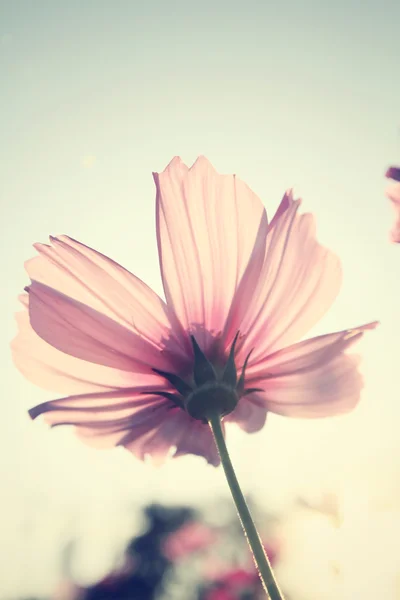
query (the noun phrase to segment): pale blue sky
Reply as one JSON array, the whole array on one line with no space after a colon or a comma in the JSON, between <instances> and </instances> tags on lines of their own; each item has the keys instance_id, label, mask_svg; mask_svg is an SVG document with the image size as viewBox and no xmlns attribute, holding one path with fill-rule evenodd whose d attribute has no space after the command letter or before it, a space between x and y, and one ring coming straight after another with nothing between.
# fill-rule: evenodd
<instances>
[{"instance_id":1,"label":"pale blue sky","mask_svg":"<svg viewBox=\"0 0 400 600\"><path fill-rule=\"evenodd\" d=\"M8 345L15 332L16 297L28 281L22 263L33 254L32 242L46 240L49 234L66 233L114 258L161 292L155 240L153 170L162 170L177 153L188 163L204 153L220 172L235 173L257 191L271 215L286 188L291 187L304 199L303 208L316 214L319 238L343 259L344 288L333 309L315 330L319 333L378 319L382 326L361 345L366 385L362 405L352 417L326 422L302 423L272 418L263 432L252 437L233 436L232 450L246 489L282 503L285 491L322 485L328 475L340 479L345 465L349 474L360 473L360 487L389 489L400 458L397 436L400 415L398 391L398 361L400 277L400 248L388 242L393 213L384 195L386 166L400 161L399 3L395 2L290 2L269 4L259 1L231 2L29 1L0 2L0 130L1 270L4 283L0 303L2 324L2 399L1 474L5 489L3 517L9 541L1 566L0 580L7 582L4 595L19 589L32 594L51 588L51 569L32 562L29 542L51 560L71 519L91 548L106 548L85 571L95 577L110 559L105 539L129 535L123 516L127 500L155 497L172 501L180 489L182 501L226 491L222 474L195 458L185 458L157 471L122 452L98 453L81 445L69 432L52 431L27 419L26 408L51 396L25 381L12 366ZM378 466L372 480L370 465L376 456L388 471L384 483ZM113 525L103 534L95 523L105 517ZM266 456L264 464L251 462L251 452ZM36 532L30 540L23 537L25 525ZM18 585L22 569L29 574ZM188 486L188 472L196 475Z\"/></svg>"}]
</instances>

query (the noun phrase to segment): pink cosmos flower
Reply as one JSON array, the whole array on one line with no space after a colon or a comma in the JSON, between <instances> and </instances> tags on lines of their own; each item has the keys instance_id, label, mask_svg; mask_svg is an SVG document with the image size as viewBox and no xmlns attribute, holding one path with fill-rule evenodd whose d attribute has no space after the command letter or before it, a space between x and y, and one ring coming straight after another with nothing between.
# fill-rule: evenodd
<instances>
[{"instance_id":1,"label":"pink cosmos flower","mask_svg":"<svg viewBox=\"0 0 400 600\"><path fill-rule=\"evenodd\" d=\"M49 425L73 425L82 439L99 447L123 446L142 459L148 454L158 463L173 451L175 457L190 453L205 457L210 464L219 465L219 457L205 417L212 406L218 406L226 424L236 423L248 433L262 429L268 411L292 417L327 417L352 410L358 402L362 385L356 357L346 352L374 323L298 342L330 307L340 287L341 273L338 258L316 241L313 215L298 215L299 202L287 191L270 223L260 199L236 176L219 175L204 157L200 157L190 169L175 157L163 172L155 175L157 239L165 302L138 278L102 254L65 235L50 238L50 245L34 244L39 255L25 263L31 282L21 300L25 310L17 315L19 332L12 344L14 360L20 371L34 383L64 396L30 409L32 419L43 413Z\"/></svg>"},{"instance_id":2,"label":"pink cosmos flower","mask_svg":"<svg viewBox=\"0 0 400 600\"><path fill-rule=\"evenodd\" d=\"M386 192L386 194L392 202L396 212L396 221L394 226L391 232L391 237L392 241L396 243L400 243L400 183L396 183L389 186ZM400 182L400 167L390 167L387 171L385 175L388 178Z\"/></svg>"}]
</instances>

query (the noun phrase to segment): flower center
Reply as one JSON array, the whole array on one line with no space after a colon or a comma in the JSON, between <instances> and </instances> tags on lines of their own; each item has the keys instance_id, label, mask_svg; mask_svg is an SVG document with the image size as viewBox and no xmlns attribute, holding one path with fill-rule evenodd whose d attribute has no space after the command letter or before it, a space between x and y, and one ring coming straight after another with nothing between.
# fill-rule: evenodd
<instances>
[{"instance_id":1,"label":"flower center","mask_svg":"<svg viewBox=\"0 0 400 600\"><path fill-rule=\"evenodd\" d=\"M224 416L232 412L236 407L241 397L255 391L263 391L258 388L251 388L245 389L245 372L250 353L244 362L241 374L238 380L235 362L235 348L239 333L234 338L225 366L222 370L215 367L207 358L199 346L195 338L191 336L194 356L192 378L193 382L189 383L176 374L153 369L153 371L162 376L175 388L175 392L154 391L147 393L157 394L172 401L178 406L184 410L193 418L207 423L211 412Z\"/></svg>"}]
</instances>

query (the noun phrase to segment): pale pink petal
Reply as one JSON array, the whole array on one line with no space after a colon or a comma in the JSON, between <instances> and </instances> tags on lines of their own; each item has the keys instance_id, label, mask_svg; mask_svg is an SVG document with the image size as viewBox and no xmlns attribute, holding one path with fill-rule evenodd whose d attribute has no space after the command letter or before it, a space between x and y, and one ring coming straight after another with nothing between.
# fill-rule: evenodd
<instances>
[{"instance_id":1,"label":"pale pink petal","mask_svg":"<svg viewBox=\"0 0 400 600\"><path fill-rule=\"evenodd\" d=\"M171 453L174 448L176 449L174 456L178 457L182 455L193 454L204 457L210 464L217 466L220 462L215 443L208 425L193 419L185 412L180 409L168 405L152 413L146 421L139 423L135 418L135 423L126 437L119 443L143 460L146 455L150 455L155 464L161 464Z\"/></svg>"},{"instance_id":2,"label":"pale pink petal","mask_svg":"<svg viewBox=\"0 0 400 600\"><path fill-rule=\"evenodd\" d=\"M278 414L293 417L325 417L347 412L354 408L358 402L363 384L361 376L357 368L359 358L345 353L348 348L361 338L365 330L374 328L378 323L371 323L357 328L310 339L274 353L249 371L248 387L259 387L264 389L264 398L267 409Z\"/></svg>"},{"instance_id":3,"label":"pale pink petal","mask_svg":"<svg viewBox=\"0 0 400 600\"><path fill-rule=\"evenodd\" d=\"M254 300L254 292L259 284L260 275L266 258L266 242L268 232L269 234L269 240L272 240L272 232L275 228L281 216L285 214L293 206L293 197L290 189L284 196L272 220L264 230L261 230L253 249L251 257L233 299L226 323L222 338L224 347L229 348L238 331L243 327L243 323L248 311L248 306L252 299ZM241 344L242 335L239 339L237 347L239 351L238 356L242 363L244 362L246 355L239 350L244 347Z\"/></svg>"},{"instance_id":4,"label":"pale pink petal","mask_svg":"<svg viewBox=\"0 0 400 600\"><path fill-rule=\"evenodd\" d=\"M159 399L155 402L151 401L148 405L143 405L137 410L132 411L132 415L123 417L119 419L105 419L79 422L79 418L74 422L69 423L76 426L76 434L86 443L97 448L108 448L119 445L124 446L142 460L148 454L152 456L155 463L160 463L167 457L171 444L165 438L165 429L172 423L171 418L175 410L179 410L169 401ZM148 443L151 437L154 445Z\"/></svg>"},{"instance_id":5,"label":"pale pink petal","mask_svg":"<svg viewBox=\"0 0 400 600\"><path fill-rule=\"evenodd\" d=\"M215 466L219 465L219 459L215 444L208 426L191 418L188 414L175 406L170 401L159 400L132 413L132 416L125 416L118 419L100 419L89 421L80 420L80 413L75 421L69 420L68 422L77 426L76 432L85 442L99 448L104 448L120 445L126 448L142 460L147 456L151 457L154 464L160 465L176 450L174 457L189 453L205 457L207 461Z\"/></svg>"},{"instance_id":6,"label":"pale pink petal","mask_svg":"<svg viewBox=\"0 0 400 600\"><path fill-rule=\"evenodd\" d=\"M267 409L265 403L264 395L256 392L255 392L240 399L236 408L224 418L224 422L232 422L237 424L241 428L248 433L253 433L259 431L265 424L267 413Z\"/></svg>"},{"instance_id":7,"label":"pale pink petal","mask_svg":"<svg viewBox=\"0 0 400 600\"><path fill-rule=\"evenodd\" d=\"M162 353L154 346L136 334L122 326L103 314L43 284L33 281L29 289L29 313L31 326L41 338L59 350L74 357L100 365L136 373L151 373L152 366L161 369L169 369L174 363L173 356L168 353Z\"/></svg>"},{"instance_id":8,"label":"pale pink petal","mask_svg":"<svg viewBox=\"0 0 400 600\"><path fill-rule=\"evenodd\" d=\"M284 198L278 211L279 217L273 220L268 231L263 265L258 273L250 268L243 278L234 300L224 336L226 342L230 341L239 329L242 337L238 346L239 362L243 362L245 356L254 348L251 358L252 364L261 358L303 337L310 328L318 321L331 305L337 294L341 283L341 270L338 258L318 243L315 236L315 227L313 215L308 214L300 215L296 214L301 201L294 201L289 192Z\"/></svg>"},{"instance_id":9,"label":"pale pink petal","mask_svg":"<svg viewBox=\"0 0 400 600\"><path fill-rule=\"evenodd\" d=\"M177 448L174 456L177 457L188 454L194 454L200 456L204 456L209 464L216 466L220 465L220 460L216 445L209 426L191 418L185 413L181 411L183 416L181 430L176 445ZM223 429L225 432L224 424L222 422Z\"/></svg>"},{"instance_id":10,"label":"pale pink petal","mask_svg":"<svg viewBox=\"0 0 400 600\"><path fill-rule=\"evenodd\" d=\"M193 332L200 345L205 349L212 337L222 331L233 296L250 258L257 238L267 227L266 213L259 198L241 181L232 175L219 175L204 157L200 157L189 170L178 157L174 159L162 173L154 175L157 191L157 232L161 270L167 303L173 308L184 328Z\"/></svg>"},{"instance_id":11,"label":"pale pink petal","mask_svg":"<svg viewBox=\"0 0 400 600\"><path fill-rule=\"evenodd\" d=\"M143 282L114 261L68 236L50 237L51 245L34 244L40 255L24 263L31 279L51 287L107 316L121 325L143 337L159 349L163 346L162 340L169 338L176 352L183 352L179 340L180 330L177 335L172 331L166 304Z\"/></svg>"},{"instance_id":12,"label":"pale pink petal","mask_svg":"<svg viewBox=\"0 0 400 600\"><path fill-rule=\"evenodd\" d=\"M159 385L159 377L154 373L146 375L123 371L84 361L64 353L47 343L33 330L29 320L29 313L25 311L17 313L18 333L11 344L13 359L16 366L23 375L34 384L54 392L71 394L100 391L112 390L116 388L125 388L137 385ZM23 303L27 306L28 294L23 299Z\"/></svg>"},{"instance_id":13,"label":"pale pink petal","mask_svg":"<svg viewBox=\"0 0 400 600\"><path fill-rule=\"evenodd\" d=\"M293 373L288 375L276 376L271 379L267 388L266 403L268 410L277 414L297 418L316 418L329 417L346 413L354 409L358 403L363 385L363 380L358 370L359 360L357 356L339 355L322 366L321 365L302 373Z\"/></svg>"},{"instance_id":14,"label":"pale pink petal","mask_svg":"<svg viewBox=\"0 0 400 600\"><path fill-rule=\"evenodd\" d=\"M74 425L94 427L118 423L127 420L143 409L149 407L155 407L164 402L159 396L151 394L143 394L143 388L130 388L104 392L98 392L65 397L56 400L48 401L36 406L29 411L30 416L34 419L41 415L45 415L45 421L52 426L59 425Z\"/></svg>"},{"instance_id":15,"label":"pale pink petal","mask_svg":"<svg viewBox=\"0 0 400 600\"><path fill-rule=\"evenodd\" d=\"M283 216L286 211L290 208L293 203L293 189L288 189L285 193L268 227L268 233L274 228L281 216Z\"/></svg>"},{"instance_id":16,"label":"pale pink petal","mask_svg":"<svg viewBox=\"0 0 400 600\"><path fill-rule=\"evenodd\" d=\"M283 367L296 371L306 368L315 362L316 358L322 359L327 355L345 349L359 339L362 335L364 331L376 329L378 321L375 321L361 326L328 334L321 335L313 338L302 341L293 345L277 351L257 361L253 361L246 369L246 387L256 387L255 383L260 376L265 377L265 373L271 374L280 373Z\"/></svg>"}]
</instances>

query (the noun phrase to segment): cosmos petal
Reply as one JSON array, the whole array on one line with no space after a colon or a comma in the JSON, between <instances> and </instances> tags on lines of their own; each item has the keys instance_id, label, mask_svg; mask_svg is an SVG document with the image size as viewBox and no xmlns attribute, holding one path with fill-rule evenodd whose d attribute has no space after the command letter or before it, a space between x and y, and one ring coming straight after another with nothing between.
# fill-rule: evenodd
<instances>
[{"instance_id":1,"label":"cosmos petal","mask_svg":"<svg viewBox=\"0 0 400 600\"><path fill-rule=\"evenodd\" d=\"M130 416L114 419L103 419L97 422L93 421L73 423L76 427L76 433L80 439L89 445L99 448L110 448L116 446L124 446L142 460L148 454L152 455L155 462L161 462L167 457L169 446L167 447L165 438L161 432L159 436L157 434L165 423L170 423L170 416L174 408L171 402L158 399L158 401L143 405ZM149 439L154 436L154 445L149 444Z\"/></svg>"},{"instance_id":2,"label":"cosmos petal","mask_svg":"<svg viewBox=\"0 0 400 600\"><path fill-rule=\"evenodd\" d=\"M261 358L299 339L320 319L330 306L338 293L341 281L341 271L339 261L335 255L320 245L316 240L314 218L309 214L297 215L300 201L294 201L290 191L284 198L278 210L278 216L274 218L268 231L263 264L261 270L257 272L249 270L244 276L233 302L228 325L225 332L225 339L229 339L238 329L246 339L240 346L241 359L254 347L249 365L256 362Z\"/></svg>"},{"instance_id":3,"label":"cosmos petal","mask_svg":"<svg viewBox=\"0 0 400 600\"><path fill-rule=\"evenodd\" d=\"M157 192L156 206L157 214L157 233L161 271L167 303L171 306L185 329L192 332L202 349L206 351L211 340L211 334L218 334L223 328L233 296L248 263L258 236L268 227L266 213L259 198L241 181L232 175L219 175L205 158L200 156L190 169L178 158L173 159L162 173L154 173Z\"/></svg>"},{"instance_id":4,"label":"cosmos petal","mask_svg":"<svg viewBox=\"0 0 400 600\"><path fill-rule=\"evenodd\" d=\"M182 413L185 418L181 421L183 426L176 444L176 451L173 457L178 457L187 454L192 454L205 457L208 463L217 467L220 463L219 455L209 426L191 418L187 413ZM223 432L225 431L224 424L222 421Z\"/></svg>"},{"instance_id":5,"label":"cosmos petal","mask_svg":"<svg viewBox=\"0 0 400 600\"><path fill-rule=\"evenodd\" d=\"M266 408L271 412L291 417L326 417L348 412L357 405L363 385L362 378L357 368L358 358L352 355L348 355L344 352L362 337L364 331L376 327L376 322L353 329L317 337L296 344L275 353L249 370L251 384L256 383L265 390L264 397Z\"/></svg>"},{"instance_id":6,"label":"cosmos petal","mask_svg":"<svg viewBox=\"0 0 400 600\"><path fill-rule=\"evenodd\" d=\"M124 327L142 336L150 343L160 349L165 345L161 342L168 337L176 352L183 352L178 342L180 332L173 332L166 304L142 281L111 259L83 244L65 235L50 238L50 245L38 243L34 245L39 255L25 262L25 267L31 279L44 284L82 303L107 316Z\"/></svg>"},{"instance_id":7,"label":"cosmos petal","mask_svg":"<svg viewBox=\"0 0 400 600\"><path fill-rule=\"evenodd\" d=\"M152 372L146 375L116 369L84 361L62 352L49 344L39 337L30 324L28 311L25 310L16 314L18 333L12 342L11 346L14 363L18 369L28 380L44 389L63 394L77 394L131 387L137 385L156 385L161 380ZM24 294L21 298L24 305L28 308L29 298L28 294Z\"/></svg>"},{"instance_id":8,"label":"cosmos petal","mask_svg":"<svg viewBox=\"0 0 400 600\"><path fill-rule=\"evenodd\" d=\"M259 431L264 425L266 420L267 412L265 401L262 394L254 392L248 396L241 398L233 412L229 414L224 418L224 422L236 423L243 430L248 433L253 433Z\"/></svg>"},{"instance_id":9,"label":"cosmos petal","mask_svg":"<svg viewBox=\"0 0 400 600\"><path fill-rule=\"evenodd\" d=\"M96 427L100 424L115 423L133 416L144 407L154 407L160 404L160 398L155 395L143 395L143 388L130 388L105 392L98 392L65 397L43 403L29 410L30 417L34 419L41 415L45 415L45 421L53 426L63 424L92 426Z\"/></svg>"},{"instance_id":10,"label":"cosmos petal","mask_svg":"<svg viewBox=\"0 0 400 600\"><path fill-rule=\"evenodd\" d=\"M149 416L148 421L133 426L127 436L122 439L120 443L137 456L143 460L146 455L150 455L155 464L162 464L175 447L175 458L189 453L204 457L211 464L215 466L219 464L218 453L209 426L191 418L188 414L178 408L171 408L165 407Z\"/></svg>"},{"instance_id":11,"label":"cosmos petal","mask_svg":"<svg viewBox=\"0 0 400 600\"><path fill-rule=\"evenodd\" d=\"M44 341L65 353L80 359L100 365L136 373L150 373L152 367L169 368L170 364L165 355L160 352L140 336L127 329L103 314L39 282L33 281L28 289L30 298L29 303L29 313L31 326Z\"/></svg>"}]
</instances>

